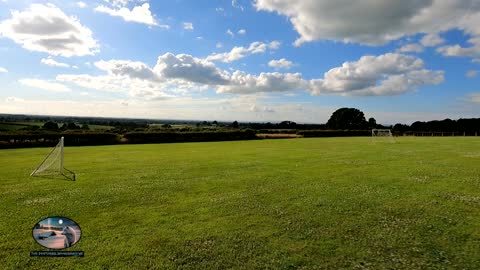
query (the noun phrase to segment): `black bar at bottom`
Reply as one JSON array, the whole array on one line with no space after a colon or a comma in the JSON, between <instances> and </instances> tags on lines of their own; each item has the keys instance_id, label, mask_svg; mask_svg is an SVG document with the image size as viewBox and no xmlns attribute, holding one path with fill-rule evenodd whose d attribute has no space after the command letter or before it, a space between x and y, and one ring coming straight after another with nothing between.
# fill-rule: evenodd
<instances>
[{"instance_id":1,"label":"black bar at bottom","mask_svg":"<svg viewBox=\"0 0 480 270\"><path fill-rule=\"evenodd\" d=\"M31 251L30 254L31 257L84 257L84 252L82 251Z\"/></svg>"}]
</instances>

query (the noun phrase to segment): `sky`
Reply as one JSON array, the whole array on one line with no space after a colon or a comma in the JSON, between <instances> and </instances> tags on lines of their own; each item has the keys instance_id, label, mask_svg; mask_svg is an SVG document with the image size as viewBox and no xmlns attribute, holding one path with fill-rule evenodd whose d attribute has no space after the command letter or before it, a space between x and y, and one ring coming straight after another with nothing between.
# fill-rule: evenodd
<instances>
[{"instance_id":1,"label":"sky","mask_svg":"<svg viewBox=\"0 0 480 270\"><path fill-rule=\"evenodd\" d=\"M361 1L331 0L173 0L165 1L131 0L61 1L0 0L0 113L169 119L266 122L293 121L300 123L325 123L335 110L342 107L353 107L362 110L367 118L373 117L381 124L410 123L418 120L451 119L480 117L480 0L367 0Z\"/></svg>"}]
</instances>

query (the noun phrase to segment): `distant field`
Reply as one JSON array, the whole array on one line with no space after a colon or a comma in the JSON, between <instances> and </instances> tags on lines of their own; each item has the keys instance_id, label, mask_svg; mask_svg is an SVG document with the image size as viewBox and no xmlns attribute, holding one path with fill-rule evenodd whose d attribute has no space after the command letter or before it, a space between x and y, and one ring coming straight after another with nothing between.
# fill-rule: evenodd
<instances>
[{"instance_id":1,"label":"distant field","mask_svg":"<svg viewBox=\"0 0 480 270\"><path fill-rule=\"evenodd\" d=\"M0 122L0 130L9 130L7 131L18 130L24 128L26 128L32 126L37 126L41 127L44 123L40 122Z\"/></svg>"},{"instance_id":2,"label":"distant field","mask_svg":"<svg viewBox=\"0 0 480 270\"><path fill-rule=\"evenodd\" d=\"M0 246L0 269L118 269L127 266L131 269L316 269L480 269L480 141L479 137L419 138L398 138L397 144L382 143L370 144L370 138L329 138L144 145L126 145L91 147L66 147L66 167L77 172L77 182L54 179L30 178L28 173L50 152L48 148L0 150ZM85 252L85 258L29 258L29 251L44 250L31 237L32 226L41 219L53 215L64 215L76 221L82 227L82 240L72 250Z\"/></svg>"}]
</instances>

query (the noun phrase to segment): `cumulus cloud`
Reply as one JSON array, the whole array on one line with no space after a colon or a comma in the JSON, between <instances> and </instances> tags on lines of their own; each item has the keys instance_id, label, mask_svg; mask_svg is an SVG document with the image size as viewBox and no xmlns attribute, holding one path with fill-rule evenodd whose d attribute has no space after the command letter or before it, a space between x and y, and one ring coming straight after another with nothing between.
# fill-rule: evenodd
<instances>
[{"instance_id":1,"label":"cumulus cloud","mask_svg":"<svg viewBox=\"0 0 480 270\"><path fill-rule=\"evenodd\" d=\"M82 8L86 8L87 6L88 5L84 2L80 1L76 3L77 7Z\"/></svg>"},{"instance_id":2,"label":"cumulus cloud","mask_svg":"<svg viewBox=\"0 0 480 270\"><path fill-rule=\"evenodd\" d=\"M412 56L392 53L388 53L380 56L363 56L358 61L345 63L340 67L334 68L325 73L324 78L310 81L310 92L315 95L328 94L351 95L369 95L373 96L388 95L399 95L414 90L418 87L429 84L438 84L444 81L444 75L443 71L432 71L423 68L424 64L422 60Z\"/></svg>"},{"instance_id":3,"label":"cumulus cloud","mask_svg":"<svg viewBox=\"0 0 480 270\"><path fill-rule=\"evenodd\" d=\"M8 38L21 45L26 49L33 51L45 52L51 55L68 57L75 56L93 55L98 49L97 41L93 39L91 30L81 24L77 18L68 16L60 9L51 4L32 4L26 11L12 11L10 19L5 20L0 23L0 35Z\"/></svg>"},{"instance_id":4,"label":"cumulus cloud","mask_svg":"<svg viewBox=\"0 0 480 270\"><path fill-rule=\"evenodd\" d=\"M94 76L86 74L61 74L56 77L57 81L74 84L85 88L103 91L107 91L128 93L131 96L149 99L162 99L174 97L175 95L185 93L193 90L202 91L213 85L219 85L228 83L229 78L227 73L219 69L210 62L184 54L174 55L170 53L166 53L158 58L157 64L154 68L150 68L147 64L141 62L126 60L121 60L99 61L94 63L95 67L106 72L106 75Z\"/></svg>"},{"instance_id":5,"label":"cumulus cloud","mask_svg":"<svg viewBox=\"0 0 480 270\"><path fill-rule=\"evenodd\" d=\"M441 44L445 42L445 40L437 34L428 34L424 36L423 36L421 40L420 41L421 44L426 47L433 47Z\"/></svg>"},{"instance_id":6,"label":"cumulus cloud","mask_svg":"<svg viewBox=\"0 0 480 270\"><path fill-rule=\"evenodd\" d=\"M49 66L59 67L70 68L71 66L69 64L65 63L58 62L55 60L51 58L42 58L41 61L41 63Z\"/></svg>"},{"instance_id":7,"label":"cumulus cloud","mask_svg":"<svg viewBox=\"0 0 480 270\"><path fill-rule=\"evenodd\" d=\"M52 92L67 92L71 91L69 88L62 84L45 80L37 79L22 79L18 81L23 85L34 88L36 88Z\"/></svg>"},{"instance_id":8,"label":"cumulus cloud","mask_svg":"<svg viewBox=\"0 0 480 270\"><path fill-rule=\"evenodd\" d=\"M232 29L228 29L226 32L226 34L227 34L232 37L236 36L235 35L231 30Z\"/></svg>"},{"instance_id":9,"label":"cumulus cloud","mask_svg":"<svg viewBox=\"0 0 480 270\"><path fill-rule=\"evenodd\" d=\"M194 28L193 23L189 22L184 22L183 25L183 29L191 31L195 29Z\"/></svg>"},{"instance_id":10,"label":"cumulus cloud","mask_svg":"<svg viewBox=\"0 0 480 270\"><path fill-rule=\"evenodd\" d=\"M423 52L424 48L424 47L418 44L413 43L411 44L407 44L398 49L399 52L414 52L418 53Z\"/></svg>"},{"instance_id":11,"label":"cumulus cloud","mask_svg":"<svg viewBox=\"0 0 480 270\"><path fill-rule=\"evenodd\" d=\"M296 45L317 40L332 40L344 42L351 42L372 45L382 45L406 36L422 33L432 35L454 29L459 29L469 35L477 38L480 34L478 26L480 22L480 6L477 1L469 0L431 0L427 1L421 0L388 1L380 0L358 1L340 0L336 1L324 0L300 0L296 1L284 0L257 0L253 3L257 10L272 12L288 17L294 28L298 32L299 36L295 43ZM448 55L470 55L478 52L470 49L461 50L459 45L450 49L440 50ZM425 45L440 44L441 40L434 36L429 36L424 41ZM479 41L475 39L474 48L478 46Z\"/></svg>"},{"instance_id":12,"label":"cumulus cloud","mask_svg":"<svg viewBox=\"0 0 480 270\"><path fill-rule=\"evenodd\" d=\"M253 54L266 53L267 49L274 50L278 49L281 43L277 41L273 41L269 43L258 42L254 42L249 45L249 47L234 47L230 52L210 54L205 60L212 61L220 61L226 63L234 62L247 56Z\"/></svg>"},{"instance_id":13,"label":"cumulus cloud","mask_svg":"<svg viewBox=\"0 0 480 270\"><path fill-rule=\"evenodd\" d=\"M245 35L246 34L246 30L244 29L240 29L237 33L240 35Z\"/></svg>"},{"instance_id":14,"label":"cumulus cloud","mask_svg":"<svg viewBox=\"0 0 480 270\"><path fill-rule=\"evenodd\" d=\"M184 54L175 55L170 53L166 53L158 58L158 60L154 70L163 77L167 78L184 79L188 81L204 84L219 85L227 83L229 78L227 73L217 68L214 64L207 60L196 58L190 55Z\"/></svg>"},{"instance_id":15,"label":"cumulus cloud","mask_svg":"<svg viewBox=\"0 0 480 270\"><path fill-rule=\"evenodd\" d=\"M116 76L125 76L136 79L154 81L163 81L149 66L144 63L135 61L123 60L115 60L105 61L101 60L94 63L95 66L101 70L107 71L108 74Z\"/></svg>"},{"instance_id":16,"label":"cumulus cloud","mask_svg":"<svg viewBox=\"0 0 480 270\"><path fill-rule=\"evenodd\" d=\"M273 60L269 61L268 65L273 68L276 69L289 69L293 67L294 65L294 63L284 58L281 59L275 60Z\"/></svg>"},{"instance_id":17,"label":"cumulus cloud","mask_svg":"<svg viewBox=\"0 0 480 270\"><path fill-rule=\"evenodd\" d=\"M261 73L257 76L240 71L236 71L232 74L230 84L217 87L217 93L226 93L247 94L263 92L283 92L297 90L306 89L307 83L302 78L301 73Z\"/></svg>"},{"instance_id":18,"label":"cumulus cloud","mask_svg":"<svg viewBox=\"0 0 480 270\"><path fill-rule=\"evenodd\" d=\"M217 93L228 93L245 95L263 93L306 91L314 95L332 94L341 95L369 95L374 96L397 95L412 91L424 85L441 83L444 79L444 72L425 69L423 61L417 57L394 53L390 53L378 56L365 56L354 62L346 62L342 66L334 68L325 73L323 78L308 80L304 79L300 73L279 73L279 72L252 74L237 70L226 71L219 68L212 62L206 59L197 58L187 54L177 54L167 53L158 57L156 65L152 68L145 63L127 60L119 60L99 61L94 63L95 67L107 73L99 76L64 74L56 76L57 81L68 83L91 89L129 93L131 96L149 99L163 99L181 94L185 94L192 90L201 91L208 89L215 89ZM278 66L289 66L288 60L280 59L273 63ZM251 51L263 47L253 46Z\"/></svg>"},{"instance_id":19,"label":"cumulus cloud","mask_svg":"<svg viewBox=\"0 0 480 270\"><path fill-rule=\"evenodd\" d=\"M8 70L6 68L2 67L0 67L0 73L8 73Z\"/></svg>"},{"instance_id":20,"label":"cumulus cloud","mask_svg":"<svg viewBox=\"0 0 480 270\"><path fill-rule=\"evenodd\" d=\"M117 16L123 18L125 21L130 22L140 23L152 26L156 26L167 29L170 27L167 25L160 25L153 15L150 9L150 3L145 3L140 6L136 6L131 9L127 7L123 6L119 8L112 8L102 5L96 7L95 11L108 14L112 16Z\"/></svg>"}]
</instances>

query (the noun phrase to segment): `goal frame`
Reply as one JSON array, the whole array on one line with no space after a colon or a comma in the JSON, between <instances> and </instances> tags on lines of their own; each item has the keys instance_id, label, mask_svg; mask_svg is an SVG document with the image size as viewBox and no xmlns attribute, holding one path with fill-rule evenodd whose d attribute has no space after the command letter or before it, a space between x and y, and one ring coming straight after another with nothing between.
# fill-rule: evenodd
<instances>
[{"instance_id":1,"label":"goal frame","mask_svg":"<svg viewBox=\"0 0 480 270\"><path fill-rule=\"evenodd\" d=\"M44 159L33 171L29 176L36 177L49 176L60 175L64 177L73 181L77 180L76 179L76 176L74 172L64 167L64 137L62 136L59 142L49 153ZM43 175L38 175L36 174L42 166L55 151L58 148L56 147L60 147L60 152L59 156L60 160L59 164L58 173L54 173Z\"/></svg>"},{"instance_id":2,"label":"goal frame","mask_svg":"<svg viewBox=\"0 0 480 270\"><path fill-rule=\"evenodd\" d=\"M374 140L377 138L388 138L388 142L393 143L395 143L395 140L391 131L391 129L372 129L372 141L373 143L377 142ZM379 136L377 135L379 132L383 132L387 133L388 131L388 135L383 135Z\"/></svg>"}]
</instances>

